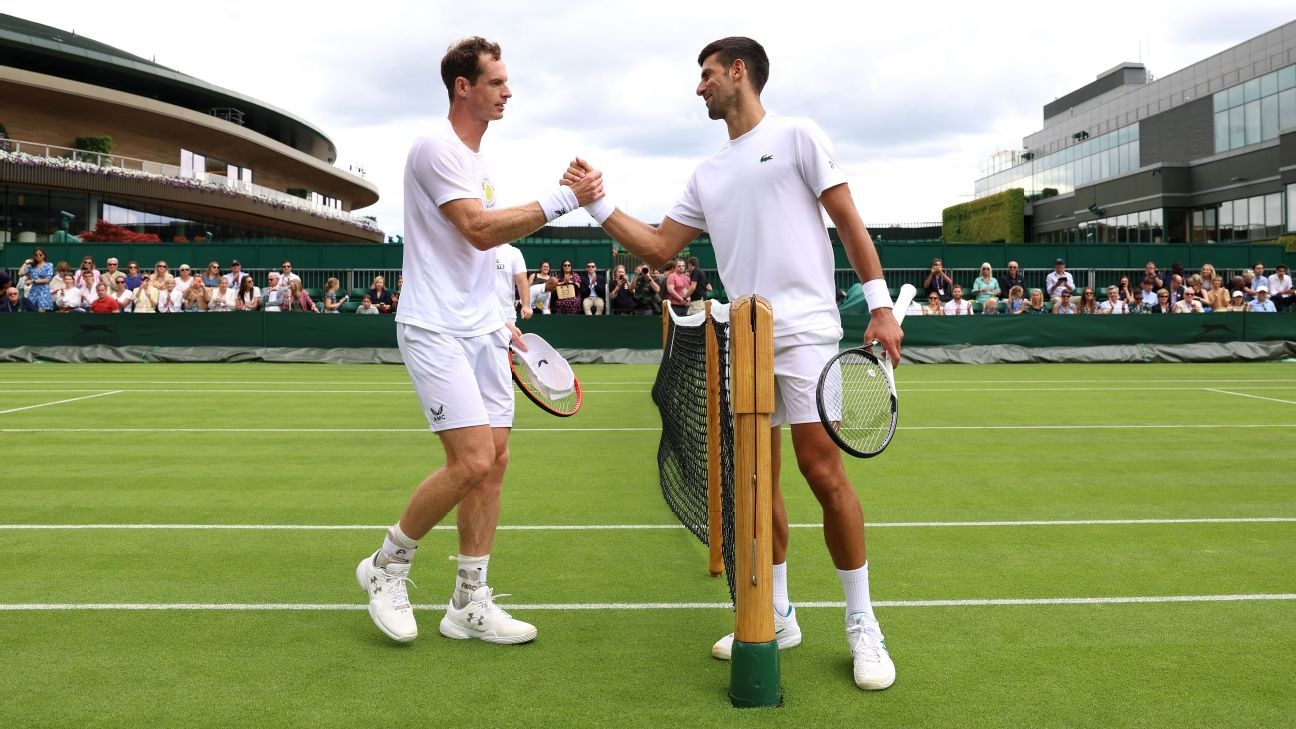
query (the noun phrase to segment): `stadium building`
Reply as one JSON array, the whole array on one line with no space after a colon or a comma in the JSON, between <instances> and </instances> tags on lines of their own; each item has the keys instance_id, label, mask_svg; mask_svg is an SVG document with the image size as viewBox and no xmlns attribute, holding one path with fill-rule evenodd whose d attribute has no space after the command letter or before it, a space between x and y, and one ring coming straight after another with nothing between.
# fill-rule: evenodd
<instances>
[{"instance_id":1,"label":"stadium building","mask_svg":"<svg viewBox=\"0 0 1296 729\"><path fill-rule=\"evenodd\" d=\"M1043 129L1024 137L1022 149L995 154L974 186L977 199L1021 187L1026 197L1025 240L1047 243L1203 243L1271 240L1296 230L1296 25L1296 20L1155 81L1142 63L1123 63L1099 75L1096 80L1043 106Z\"/></svg>"},{"instance_id":2,"label":"stadium building","mask_svg":"<svg viewBox=\"0 0 1296 729\"><path fill-rule=\"evenodd\" d=\"M332 141L313 125L283 110L70 32L0 14L0 242L40 243L60 240L62 227L73 233L93 228L99 220L157 236L165 242L265 240L381 242L384 236L373 220L352 213L379 200L376 185L334 165L337 151Z\"/></svg>"}]
</instances>

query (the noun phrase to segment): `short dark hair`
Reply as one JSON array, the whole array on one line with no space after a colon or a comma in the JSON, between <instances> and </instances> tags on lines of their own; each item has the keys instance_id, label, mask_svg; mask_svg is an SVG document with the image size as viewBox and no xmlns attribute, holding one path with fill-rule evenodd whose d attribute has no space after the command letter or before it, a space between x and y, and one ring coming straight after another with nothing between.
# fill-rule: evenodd
<instances>
[{"instance_id":1,"label":"short dark hair","mask_svg":"<svg viewBox=\"0 0 1296 729\"><path fill-rule=\"evenodd\" d=\"M728 37L711 42L703 48L698 57L699 67L711 56L718 53L718 61L727 68L737 59L743 60L755 91L759 94L768 80L769 74L769 59L763 47L755 40L745 37Z\"/></svg>"},{"instance_id":2,"label":"short dark hair","mask_svg":"<svg viewBox=\"0 0 1296 729\"><path fill-rule=\"evenodd\" d=\"M486 40L478 35L458 41L450 46L441 61L441 75L452 103L454 96L454 83L457 78L465 77L471 85L475 85L482 72L480 56L487 53L494 60L501 60L501 49L499 44Z\"/></svg>"}]
</instances>

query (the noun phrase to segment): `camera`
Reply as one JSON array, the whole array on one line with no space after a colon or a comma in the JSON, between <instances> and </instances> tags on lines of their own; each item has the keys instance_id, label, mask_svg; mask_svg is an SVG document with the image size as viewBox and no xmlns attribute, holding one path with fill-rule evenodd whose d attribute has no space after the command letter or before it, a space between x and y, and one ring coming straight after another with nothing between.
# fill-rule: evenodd
<instances>
[{"instance_id":1,"label":"camera","mask_svg":"<svg viewBox=\"0 0 1296 729\"><path fill-rule=\"evenodd\" d=\"M647 265L643 265L639 270L640 273L645 275L649 273L649 268Z\"/></svg>"}]
</instances>

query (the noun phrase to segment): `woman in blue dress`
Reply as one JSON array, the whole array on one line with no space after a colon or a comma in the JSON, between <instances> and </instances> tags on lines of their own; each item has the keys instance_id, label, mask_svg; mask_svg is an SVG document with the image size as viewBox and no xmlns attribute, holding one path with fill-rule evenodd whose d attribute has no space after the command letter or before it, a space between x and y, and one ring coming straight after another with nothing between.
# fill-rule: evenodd
<instances>
[{"instance_id":1,"label":"woman in blue dress","mask_svg":"<svg viewBox=\"0 0 1296 729\"><path fill-rule=\"evenodd\" d=\"M33 252L33 258L25 263L19 271L17 275L27 277L29 281L27 293L27 297L33 306L40 312L50 311L54 308L51 291L49 285L54 273L54 265L46 260L46 251L42 248L36 248Z\"/></svg>"}]
</instances>

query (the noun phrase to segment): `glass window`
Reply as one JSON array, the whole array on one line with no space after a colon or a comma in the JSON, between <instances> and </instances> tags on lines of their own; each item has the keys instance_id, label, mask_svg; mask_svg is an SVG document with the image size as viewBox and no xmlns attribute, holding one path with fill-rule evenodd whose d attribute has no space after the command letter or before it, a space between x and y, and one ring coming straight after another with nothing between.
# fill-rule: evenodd
<instances>
[{"instance_id":1,"label":"glass window","mask_svg":"<svg viewBox=\"0 0 1296 729\"><path fill-rule=\"evenodd\" d=\"M1227 90L1228 98L1227 107L1231 109L1240 105L1244 102L1242 85L1236 85Z\"/></svg>"},{"instance_id":2,"label":"glass window","mask_svg":"<svg viewBox=\"0 0 1296 729\"><path fill-rule=\"evenodd\" d=\"M1245 146L1245 115L1243 106L1238 106L1229 109L1229 142L1228 149L1236 149Z\"/></svg>"},{"instance_id":3,"label":"glass window","mask_svg":"<svg viewBox=\"0 0 1296 729\"><path fill-rule=\"evenodd\" d=\"M1226 201L1220 205L1218 212L1218 224L1219 236L1217 240L1225 242L1232 240L1233 220L1233 201Z\"/></svg>"},{"instance_id":4,"label":"glass window","mask_svg":"<svg viewBox=\"0 0 1296 729\"><path fill-rule=\"evenodd\" d=\"M1259 100L1251 101L1244 105L1245 115L1245 145L1251 145L1262 141L1261 132L1261 125L1260 104Z\"/></svg>"},{"instance_id":5,"label":"glass window","mask_svg":"<svg viewBox=\"0 0 1296 729\"><path fill-rule=\"evenodd\" d=\"M1296 88L1281 91L1278 95L1279 105L1279 129L1284 130L1296 128Z\"/></svg>"},{"instance_id":6,"label":"glass window","mask_svg":"<svg viewBox=\"0 0 1296 729\"><path fill-rule=\"evenodd\" d=\"M1265 213L1263 196L1255 196L1247 199L1249 222L1250 238L1256 238L1264 229L1264 217Z\"/></svg>"},{"instance_id":7,"label":"glass window","mask_svg":"<svg viewBox=\"0 0 1296 729\"><path fill-rule=\"evenodd\" d=\"M1277 138L1279 126L1278 97L1277 94L1264 97L1260 100L1260 106L1261 140L1267 140Z\"/></svg>"},{"instance_id":8,"label":"glass window","mask_svg":"<svg viewBox=\"0 0 1296 729\"><path fill-rule=\"evenodd\" d=\"M1289 184L1287 187L1287 217L1286 230L1290 232L1296 232L1296 214L1292 211L1296 211L1296 184Z\"/></svg>"},{"instance_id":9,"label":"glass window","mask_svg":"<svg viewBox=\"0 0 1296 729\"><path fill-rule=\"evenodd\" d=\"M1217 112L1214 116L1214 152L1219 153L1229 150L1229 115L1227 110Z\"/></svg>"},{"instance_id":10,"label":"glass window","mask_svg":"<svg viewBox=\"0 0 1296 729\"><path fill-rule=\"evenodd\" d=\"M1265 235L1275 235L1281 232L1282 228L1282 193L1273 193L1264 196L1265 218Z\"/></svg>"},{"instance_id":11,"label":"glass window","mask_svg":"<svg viewBox=\"0 0 1296 729\"><path fill-rule=\"evenodd\" d=\"M1277 93L1278 85L1277 72L1272 72L1263 76L1259 79L1260 83L1260 98Z\"/></svg>"},{"instance_id":12,"label":"glass window","mask_svg":"<svg viewBox=\"0 0 1296 729\"><path fill-rule=\"evenodd\" d=\"M1281 68L1277 73L1278 77L1278 86L1279 90L1296 88L1296 65Z\"/></svg>"},{"instance_id":13,"label":"glass window","mask_svg":"<svg viewBox=\"0 0 1296 729\"><path fill-rule=\"evenodd\" d=\"M1260 81L1258 78L1249 80L1243 84L1243 102L1249 102L1258 100L1260 96Z\"/></svg>"}]
</instances>

